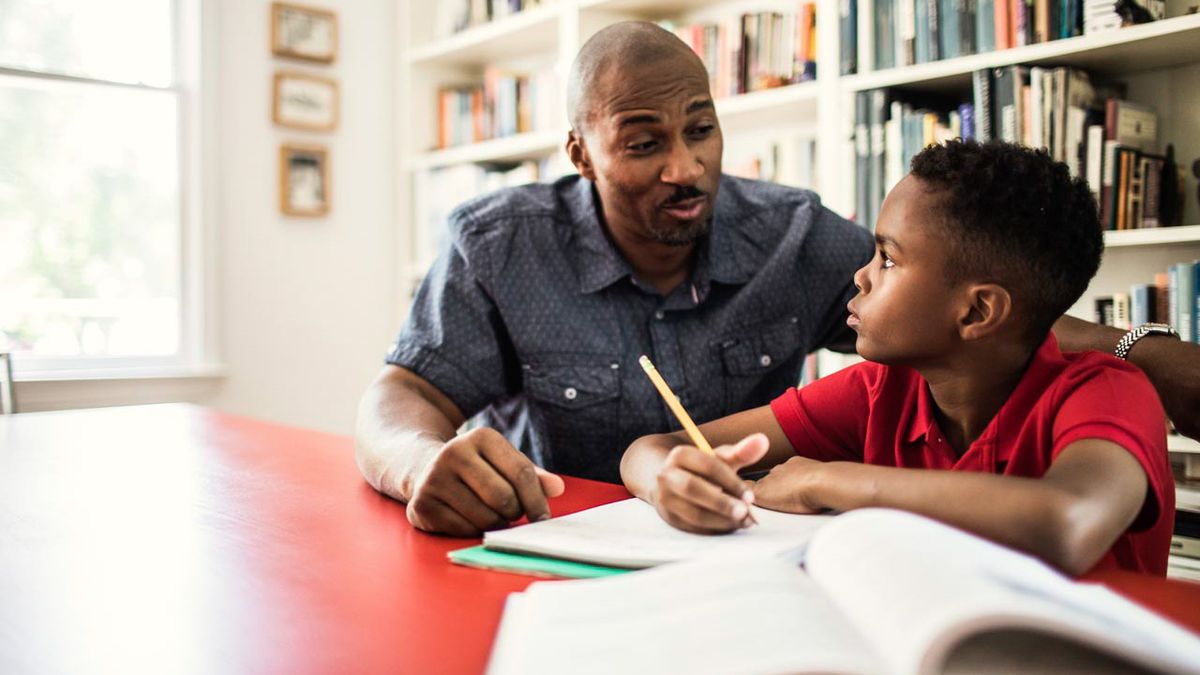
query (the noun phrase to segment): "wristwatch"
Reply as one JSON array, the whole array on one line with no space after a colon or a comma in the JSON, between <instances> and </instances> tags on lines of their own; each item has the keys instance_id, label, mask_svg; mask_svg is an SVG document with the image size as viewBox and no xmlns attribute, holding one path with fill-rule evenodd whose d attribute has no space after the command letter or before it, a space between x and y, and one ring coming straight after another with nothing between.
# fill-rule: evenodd
<instances>
[{"instance_id":1,"label":"wristwatch","mask_svg":"<svg viewBox=\"0 0 1200 675\"><path fill-rule=\"evenodd\" d=\"M1179 339L1179 335L1174 328L1166 324L1160 323L1144 323L1130 330L1119 340L1114 350L1114 355L1121 359L1127 359L1128 354L1136 342L1147 335L1166 335Z\"/></svg>"}]
</instances>

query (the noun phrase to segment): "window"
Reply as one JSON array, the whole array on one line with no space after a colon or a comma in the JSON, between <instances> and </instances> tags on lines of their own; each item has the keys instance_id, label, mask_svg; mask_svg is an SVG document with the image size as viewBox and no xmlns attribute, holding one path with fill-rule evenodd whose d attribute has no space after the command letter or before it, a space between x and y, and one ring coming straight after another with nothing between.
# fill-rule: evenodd
<instances>
[{"instance_id":1,"label":"window","mask_svg":"<svg viewBox=\"0 0 1200 675\"><path fill-rule=\"evenodd\" d=\"M184 297L183 98L178 75L177 0L3 0L0 4L0 351L12 352L18 372L175 364L186 351Z\"/></svg>"}]
</instances>

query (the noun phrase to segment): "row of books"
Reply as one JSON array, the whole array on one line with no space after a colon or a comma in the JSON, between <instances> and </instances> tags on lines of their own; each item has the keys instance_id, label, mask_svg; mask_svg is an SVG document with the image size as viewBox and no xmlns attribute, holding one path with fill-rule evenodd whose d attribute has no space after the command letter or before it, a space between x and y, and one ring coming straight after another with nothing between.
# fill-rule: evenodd
<instances>
[{"instance_id":1,"label":"row of books","mask_svg":"<svg viewBox=\"0 0 1200 675\"><path fill-rule=\"evenodd\" d=\"M543 5L551 4L555 0L439 0L434 4L434 21L433 34L440 39L481 24L507 17L524 10Z\"/></svg>"},{"instance_id":2,"label":"row of books","mask_svg":"<svg viewBox=\"0 0 1200 675\"><path fill-rule=\"evenodd\" d=\"M816 151L816 141L810 136L799 134L779 136L773 135L760 137L740 136L737 143L726 146L723 161L723 172L730 175L772 182L793 187L814 188Z\"/></svg>"},{"instance_id":3,"label":"row of books","mask_svg":"<svg viewBox=\"0 0 1200 675\"><path fill-rule=\"evenodd\" d=\"M857 93L854 141L855 150L856 220L872 228L885 193L903 177L913 156L927 145L958 137L983 141L997 139L1046 149L1055 160L1065 162L1073 175L1085 177L1099 203L1102 222L1107 229L1130 229L1181 224L1182 194L1172 150L1158 155L1158 122L1155 110L1122 99L1123 86L1094 82L1087 72L1072 68L1046 68L1017 65L974 72L971 100L883 89Z\"/></svg>"},{"instance_id":4,"label":"row of books","mask_svg":"<svg viewBox=\"0 0 1200 675\"><path fill-rule=\"evenodd\" d=\"M530 131L553 128L558 118L559 97L557 91L557 80L552 70L529 74L505 71L495 67L489 67L484 71L483 85L442 88L438 95L438 148L444 148L502 137Z\"/></svg>"},{"instance_id":5,"label":"row of books","mask_svg":"<svg viewBox=\"0 0 1200 675\"><path fill-rule=\"evenodd\" d=\"M1176 329L1182 340L1200 343L1200 260L1173 264L1167 271L1156 274L1153 283L1132 285L1129 292L1120 292L1094 299L1096 323L1127 329L1149 322L1165 323Z\"/></svg>"},{"instance_id":6,"label":"row of books","mask_svg":"<svg viewBox=\"0 0 1200 675\"><path fill-rule=\"evenodd\" d=\"M1165 0L872 0L871 37L859 35L859 0L840 0L841 65L842 75L858 72L858 39L870 39L874 56L872 67L876 70L939 60L1044 42L1119 28L1124 25L1153 21L1165 17Z\"/></svg>"},{"instance_id":7,"label":"row of books","mask_svg":"<svg viewBox=\"0 0 1200 675\"><path fill-rule=\"evenodd\" d=\"M816 78L816 2L801 2L796 13L759 12L743 14L712 23L677 25L667 22L661 24L673 32L700 56L710 76L710 87L714 97L724 97L806 81Z\"/></svg>"}]
</instances>

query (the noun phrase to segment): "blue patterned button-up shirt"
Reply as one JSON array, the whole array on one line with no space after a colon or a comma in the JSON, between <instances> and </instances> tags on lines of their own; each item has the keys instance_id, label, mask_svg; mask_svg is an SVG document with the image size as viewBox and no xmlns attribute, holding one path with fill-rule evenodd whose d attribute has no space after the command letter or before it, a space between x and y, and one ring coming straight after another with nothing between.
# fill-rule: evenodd
<instances>
[{"instance_id":1,"label":"blue patterned button-up shirt","mask_svg":"<svg viewBox=\"0 0 1200 675\"><path fill-rule=\"evenodd\" d=\"M619 483L619 462L625 448L638 436L681 428L638 365L639 355L648 355L698 424L766 403L797 382L806 353L846 339L846 302L855 294L851 275L874 255L869 232L824 208L815 193L762 182L722 176L710 234L698 247L692 278L665 297L635 277L599 221L594 185L576 175L555 182L508 189L471 200L451 214L452 240L421 284L408 319L386 361L418 373L444 393L469 417L479 414L542 467L569 475Z\"/></svg>"}]
</instances>

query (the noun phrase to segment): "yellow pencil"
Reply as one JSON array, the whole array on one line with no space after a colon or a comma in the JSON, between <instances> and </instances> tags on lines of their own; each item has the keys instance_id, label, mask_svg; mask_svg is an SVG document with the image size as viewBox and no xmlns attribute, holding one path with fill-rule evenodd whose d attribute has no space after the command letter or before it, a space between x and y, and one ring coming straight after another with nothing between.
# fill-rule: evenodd
<instances>
[{"instance_id":1,"label":"yellow pencil","mask_svg":"<svg viewBox=\"0 0 1200 675\"><path fill-rule=\"evenodd\" d=\"M701 433L680 402L647 356L643 355L639 358L639 363L660 394L664 399L683 427L695 446L709 455L716 455L711 446Z\"/></svg>"},{"instance_id":2,"label":"yellow pencil","mask_svg":"<svg viewBox=\"0 0 1200 675\"><path fill-rule=\"evenodd\" d=\"M682 425L694 445L702 451L710 455L716 454L684 408L678 398L669 387L646 354L639 357L639 363L658 391ZM757 524L757 520L748 509L746 518L750 523ZM746 506L749 510L749 502Z\"/></svg>"}]
</instances>

